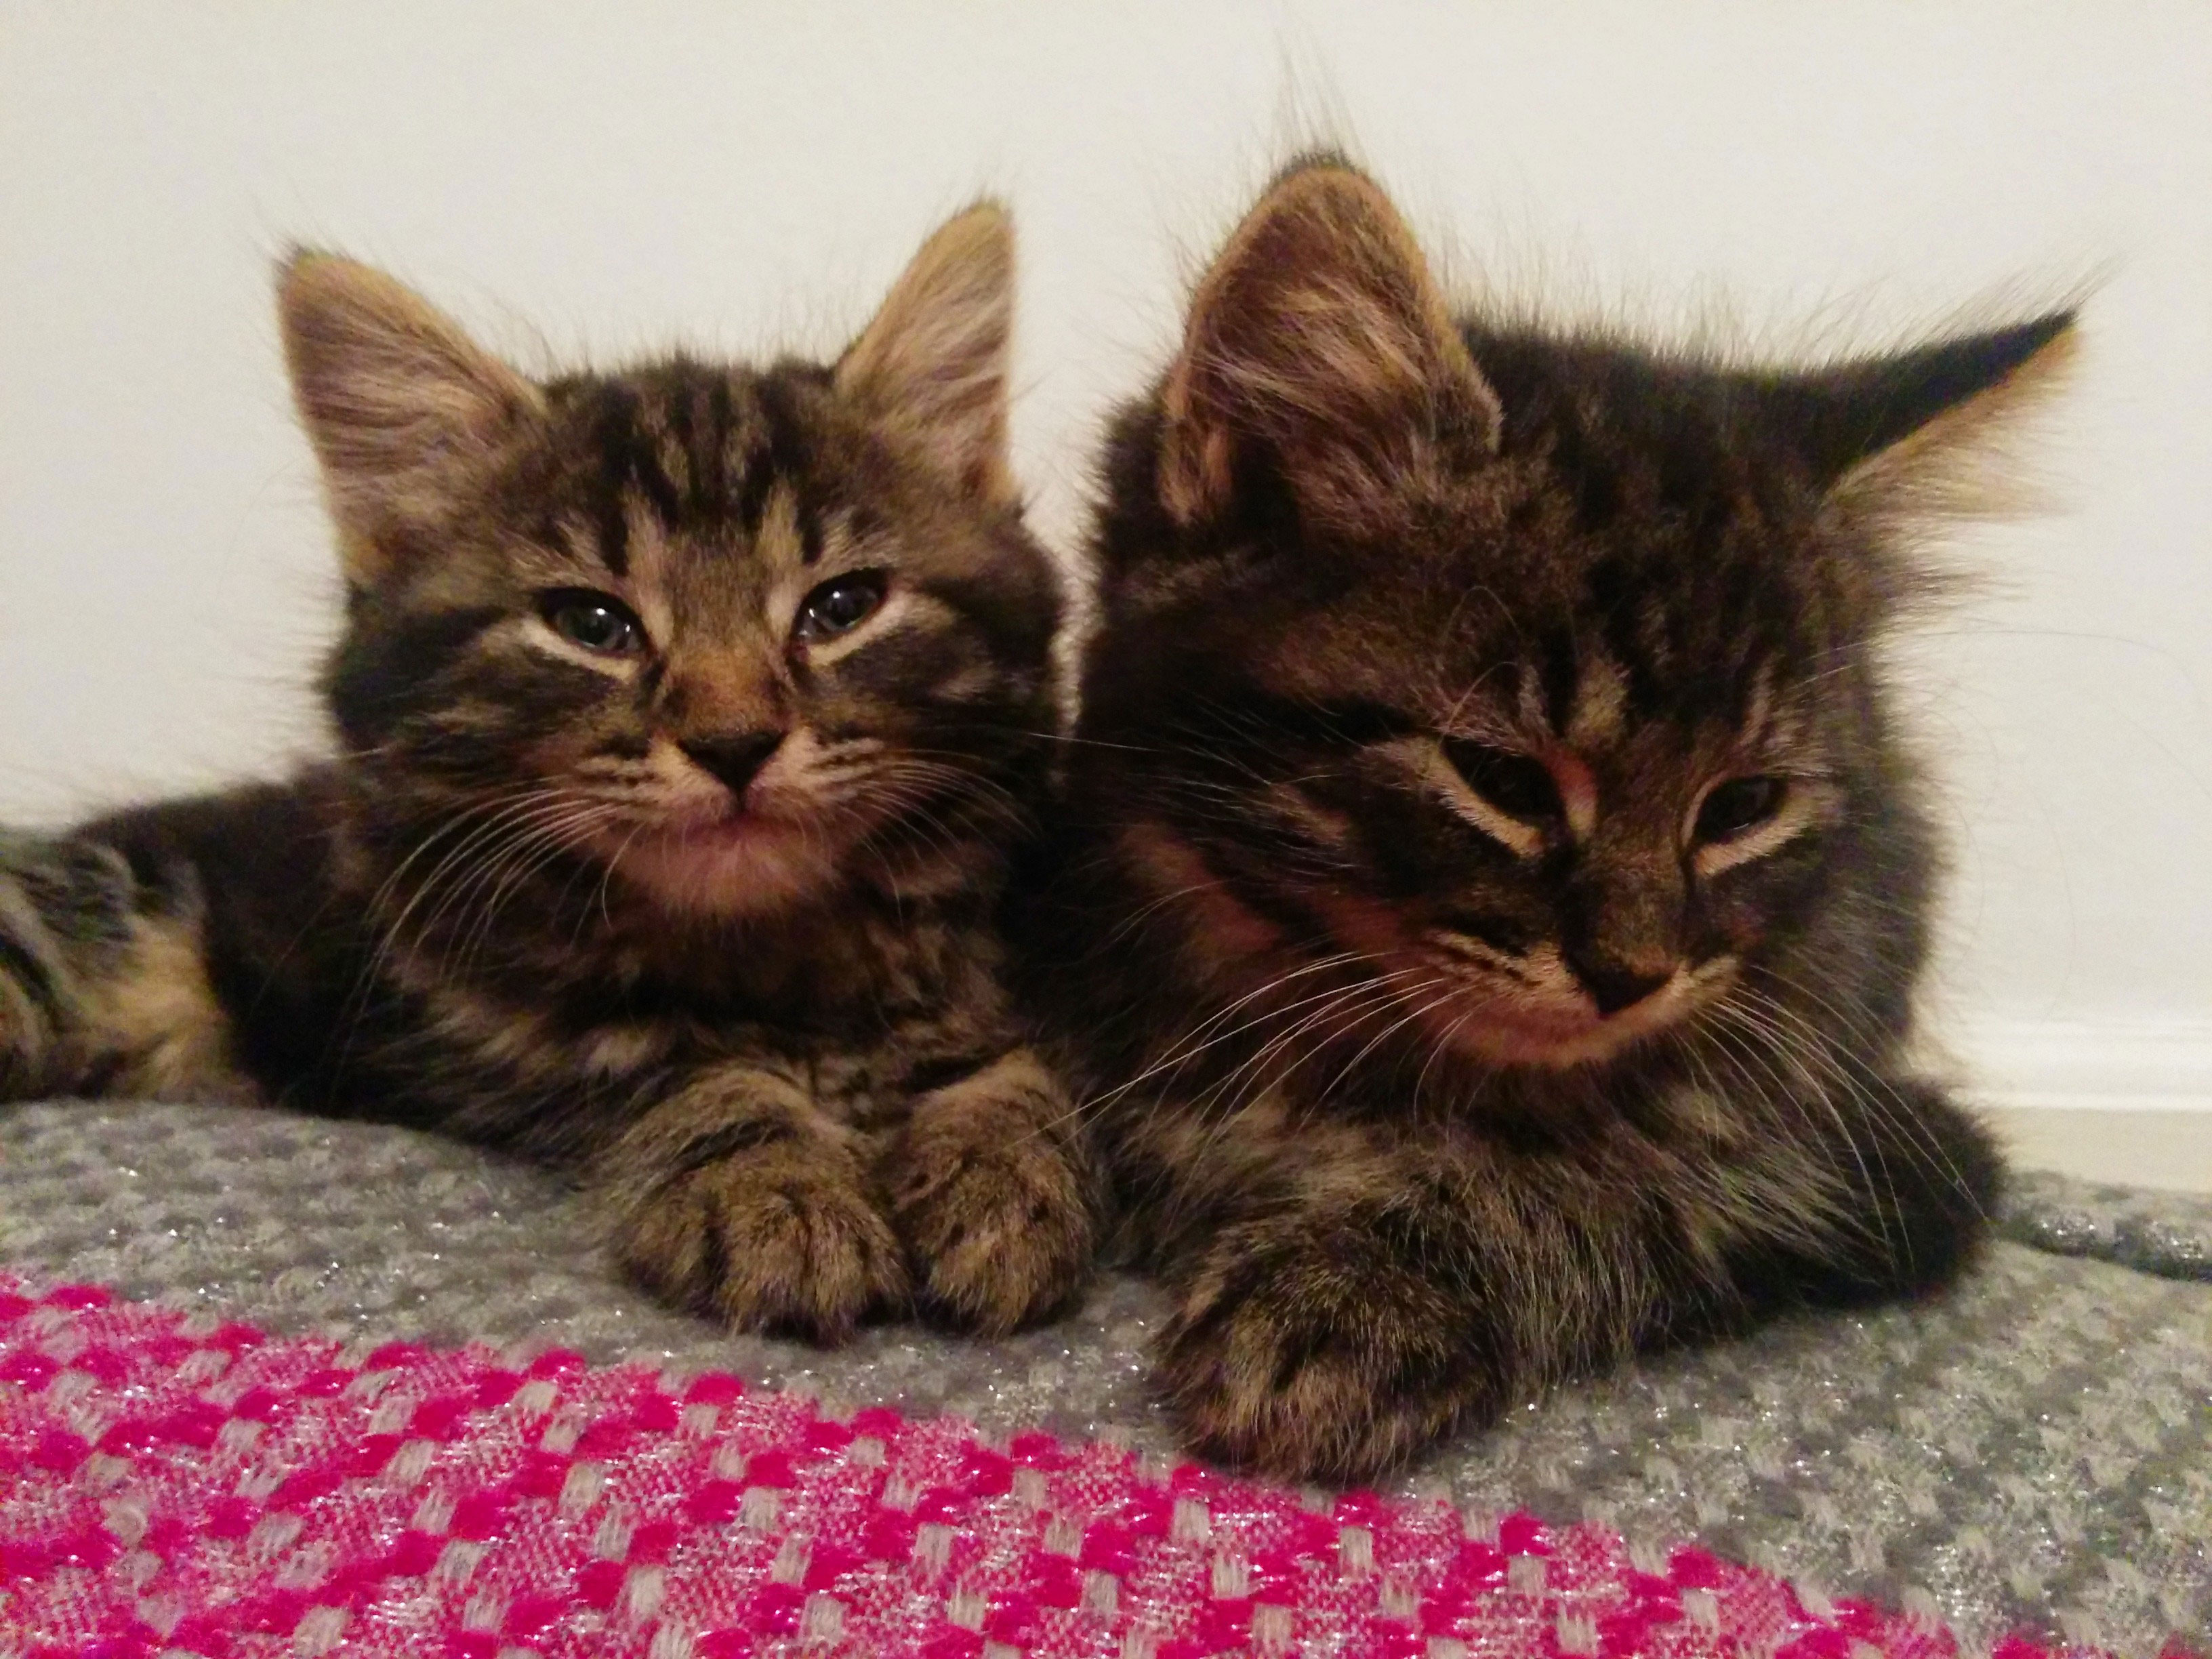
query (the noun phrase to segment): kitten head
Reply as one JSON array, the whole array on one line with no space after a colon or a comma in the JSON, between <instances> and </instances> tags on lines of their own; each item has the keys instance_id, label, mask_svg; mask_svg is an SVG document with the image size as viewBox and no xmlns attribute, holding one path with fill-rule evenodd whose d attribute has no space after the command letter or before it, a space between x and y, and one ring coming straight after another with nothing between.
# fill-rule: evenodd
<instances>
[{"instance_id":1,"label":"kitten head","mask_svg":"<svg viewBox=\"0 0 2212 1659\"><path fill-rule=\"evenodd\" d=\"M470 815L612 867L634 887L675 908L726 912L777 907L871 869L915 878L915 862L1000 839L1049 726L1047 656L1058 606L1053 572L1023 527L1005 453L1012 253L1009 221L990 204L957 216L929 240L861 337L831 366L785 361L761 369L674 357L620 373L532 381L477 347L449 320L386 276L341 258L303 252L284 264L277 288L296 402L321 464L349 584L348 627L328 672L327 691L348 754L384 797L418 816Z\"/></svg>"},{"instance_id":2,"label":"kitten head","mask_svg":"<svg viewBox=\"0 0 2212 1659\"><path fill-rule=\"evenodd\" d=\"M1105 617L1084 688L1088 812L1114 820L1121 862L1182 927L1178 949L1231 984L1333 960L1372 981L1368 1013L1413 1024L1485 1062L1567 1065L1607 1057L1726 997L1743 975L1778 966L1847 884L1884 880L1898 974L1917 963L1929 854L1881 700L1872 647L1924 582L1899 521L1934 501L1972 439L2056 367L2071 337L2068 314L1804 372L1754 372L1513 327L1455 323L1404 223L1370 180L1328 161L1285 174L1241 224L1195 293L1181 352L1152 397L1125 415L1110 454L1099 542Z\"/></svg>"}]
</instances>

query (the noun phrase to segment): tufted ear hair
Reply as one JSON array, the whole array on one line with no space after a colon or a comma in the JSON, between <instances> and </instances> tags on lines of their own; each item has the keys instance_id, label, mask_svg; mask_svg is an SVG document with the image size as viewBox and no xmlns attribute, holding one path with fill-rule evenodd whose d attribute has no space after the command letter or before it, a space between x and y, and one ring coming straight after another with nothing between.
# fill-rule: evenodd
<instances>
[{"instance_id":1,"label":"tufted ear hair","mask_svg":"<svg viewBox=\"0 0 2212 1659\"><path fill-rule=\"evenodd\" d=\"M1185 526L1218 514L1231 499L1245 459L1260 455L1277 467L1304 514L1338 529L1355 529L1392 489L1443 453L1493 452L1499 430L1498 402L1473 360L1408 228L1380 187L1340 160L1324 157L1297 165L1279 178L1242 221L1199 285L1190 307L1182 344L1164 382L1158 484L1163 506Z\"/></svg>"},{"instance_id":2,"label":"tufted ear hair","mask_svg":"<svg viewBox=\"0 0 2212 1659\"><path fill-rule=\"evenodd\" d=\"M301 249L278 267L276 294L287 364L297 408L319 460L349 580L372 587L391 576L485 474L520 428L543 406L538 387L469 339L460 327L398 281L368 266L331 254Z\"/></svg>"},{"instance_id":3,"label":"tufted ear hair","mask_svg":"<svg viewBox=\"0 0 2212 1659\"><path fill-rule=\"evenodd\" d=\"M1007 415L1014 275L1014 237L1011 218L1000 205L986 201L957 216L932 235L911 261L871 322L836 366L836 384L963 489L985 499L1012 504L1017 495L1007 459Z\"/></svg>"},{"instance_id":4,"label":"tufted ear hair","mask_svg":"<svg viewBox=\"0 0 2212 1659\"><path fill-rule=\"evenodd\" d=\"M1978 456L2004 428L2046 399L2072 364L2077 348L2076 312L2068 308L1988 331L1960 335L1897 353L1853 359L1820 369L1776 378L1761 389L1761 409L1794 443L1820 489L1839 503L1892 509L1976 510L1971 483Z\"/></svg>"}]
</instances>

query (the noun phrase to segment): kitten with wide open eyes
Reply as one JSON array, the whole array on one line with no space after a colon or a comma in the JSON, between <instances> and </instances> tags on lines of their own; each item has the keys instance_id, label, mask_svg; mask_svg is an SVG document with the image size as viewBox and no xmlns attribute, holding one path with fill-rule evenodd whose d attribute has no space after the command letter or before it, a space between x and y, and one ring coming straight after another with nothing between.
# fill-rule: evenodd
<instances>
[{"instance_id":1,"label":"kitten with wide open eyes","mask_svg":"<svg viewBox=\"0 0 2212 1659\"><path fill-rule=\"evenodd\" d=\"M0 839L0 1098L59 1092L244 1097L424 1125L577 1166L604 1196L619 1259L659 1293L735 1322L836 1338L869 1310L908 1299L962 1326L1004 1330L1059 1305L1088 1271L1093 1194L1059 1084L1024 1046L1006 997L993 921L1006 847L1028 820L1050 737L1056 578L1024 526L1005 454L1012 234L988 204L953 219L924 246L867 329L834 365L725 366L677 356L613 374L527 380L391 278L339 258L301 252L281 269L277 292L294 392L322 469L347 580L346 623L324 678L338 754L287 782L134 808L56 837Z\"/></svg>"},{"instance_id":2,"label":"kitten with wide open eyes","mask_svg":"<svg viewBox=\"0 0 2212 1659\"><path fill-rule=\"evenodd\" d=\"M1161 1389L1200 1449L1285 1474L1358 1478L1567 1377L1799 1304L1850 1304L1935 1291L1972 1260L2002 1173L1986 1134L1903 1054L1936 862L1920 775L1896 732L1878 652L1904 610L1932 586L1911 532L1955 500L1962 457L2059 364L2071 337L2068 314L1804 370L1749 368L1449 313L1403 222L1372 181L1326 159L1284 175L1236 231L1195 293L1180 356L1111 436L1095 550L1102 588L1038 974L1139 1255L1176 1297L1156 1351Z\"/></svg>"}]
</instances>

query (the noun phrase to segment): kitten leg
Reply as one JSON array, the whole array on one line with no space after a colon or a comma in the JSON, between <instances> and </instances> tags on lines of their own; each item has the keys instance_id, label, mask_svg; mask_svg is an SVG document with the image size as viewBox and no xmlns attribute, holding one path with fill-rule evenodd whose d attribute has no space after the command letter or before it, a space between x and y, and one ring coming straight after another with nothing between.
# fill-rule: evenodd
<instances>
[{"instance_id":1,"label":"kitten leg","mask_svg":"<svg viewBox=\"0 0 2212 1659\"><path fill-rule=\"evenodd\" d=\"M1820 1249L1809 1248L1801 1240L1750 1240L1732 1263L1741 1304L1754 1312L1803 1303L1844 1308L1936 1294L1956 1280L1976 1260L2002 1196L2005 1168L1988 1131L1938 1085L1924 1079L1872 1078L1853 1097L1836 1100L1827 1121L1844 1126L1849 1137L1825 1147L1828 1181L1839 1191Z\"/></svg>"},{"instance_id":2,"label":"kitten leg","mask_svg":"<svg viewBox=\"0 0 2212 1659\"><path fill-rule=\"evenodd\" d=\"M1195 1449L1222 1461L1293 1479L1356 1480L1399 1460L1464 1418L1492 1416L1507 1399L1512 1372L1510 1342L1492 1296L1491 1263L1450 1194L1463 1184L1447 1157L1413 1168L1382 1139L1352 1126L1292 1125L1282 1113L1261 1104L1212 1124L1194 1114L1160 1113L1116 1147L1116 1179L1130 1194L1147 1195L1133 1233L1174 1297L1174 1311L1154 1343L1155 1384Z\"/></svg>"},{"instance_id":3,"label":"kitten leg","mask_svg":"<svg viewBox=\"0 0 2212 1659\"><path fill-rule=\"evenodd\" d=\"M23 1098L46 1092L238 1098L253 1091L230 1060L231 1025L208 976L202 903L195 883L181 879L158 890L139 882L121 854L94 841L0 836L0 1098Z\"/></svg>"},{"instance_id":4,"label":"kitten leg","mask_svg":"<svg viewBox=\"0 0 2212 1659\"><path fill-rule=\"evenodd\" d=\"M798 1079L765 1066L732 1063L702 1073L641 1117L596 1162L596 1176L612 1211L612 1246L623 1266L642 1284L668 1299L751 1330L793 1331L826 1344L846 1337L866 1312L903 1299L907 1285L899 1242L880 1210L860 1135L824 1116Z\"/></svg>"},{"instance_id":5,"label":"kitten leg","mask_svg":"<svg viewBox=\"0 0 2212 1659\"><path fill-rule=\"evenodd\" d=\"M1042 1319L1073 1299L1088 1277L1097 1242L1096 1178L1074 1107L1057 1077L1031 1051L1019 1048L966 1078L920 1097L884 1161L894 1224L914 1258L920 1296L927 1310L955 1328L996 1335Z\"/></svg>"},{"instance_id":6,"label":"kitten leg","mask_svg":"<svg viewBox=\"0 0 2212 1659\"><path fill-rule=\"evenodd\" d=\"M1177 1300L1157 1347L1160 1387L1197 1445L1212 1455L1291 1477L1362 1478L1399 1461L1453 1427L1480 1424L1562 1379L1619 1364L1638 1348L1741 1327L1750 1316L1807 1303L1854 1305L1941 1290L1971 1263L1996 1200L2002 1169L1984 1131L1929 1084L1898 1079L1855 1102L1833 1103L1851 1138L1820 1145L1809 1131L1790 1146L1809 1161L1804 1177L1771 1168L1737 1170L1738 1195L1717 1206L1684 1202L1680 1182L1662 1177L1634 1138L1570 1156L1516 1156L1470 1136L1401 1140L1347 1126L1283 1137L1261 1121L1219 1132L1203 1160L1160 1148L1175 1174L1152 1182L1206 1224L1158 1261Z\"/></svg>"},{"instance_id":7,"label":"kitten leg","mask_svg":"<svg viewBox=\"0 0 2212 1659\"><path fill-rule=\"evenodd\" d=\"M1194 1448L1209 1456L1285 1478L1355 1481L1401 1462L1462 1421L1489 1421L1509 1403L1515 1368L1510 1334L1483 1282L1462 1277L1471 1253L1437 1221L1381 1206L1348 1204L1306 1208L1241 1224L1218 1236L1196 1262L1170 1279L1176 1310L1155 1343L1156 1383Z\"/></svg>"},{"instance_id":8,"label":"kitten leg","mask_svg":"<svg viewBox=\"0 0 2212 1659\"><path fill-rule=\"evenodd\" d=\"M1562 1376L1628 1357L1640 1322L1664 1293L1663 1252L1655 1247L1655 1216L1602 1173L1502 1153L1478 1137L1440 1132L1413 1140L1361 1125L1234 1123L1205 1127L1209 1150L1200 1161L1169 1151L1182 1167L1164 1182L1139 1168L1127 1172L1163 1194L1152 1214L1167 1249L1153 1258L1176 1304L1154 1346L1158 1388L1194 1445L1206 1455L1284 1478L1356 1481L1401 1462L1454 1427L1484 1424ZM1178 1210L1198 1224L1174 1229Z\"/></svg>"}]
</instances>

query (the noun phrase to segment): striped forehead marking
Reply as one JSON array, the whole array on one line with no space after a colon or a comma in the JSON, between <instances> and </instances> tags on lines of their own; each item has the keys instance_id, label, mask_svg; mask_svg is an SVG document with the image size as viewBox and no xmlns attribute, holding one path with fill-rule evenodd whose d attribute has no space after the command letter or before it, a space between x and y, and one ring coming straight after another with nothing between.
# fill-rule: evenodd
<instances>
[{"instance_id":1,"label":"striped forehead marking","mask_svg":"<svg viewBox=\"0 0 2212 1659\"><path fill-rule=\"evenodd\" d=\"M783 373L757 379L680 362L634 381L611 379L579 391L586 457L579 471L602 563L617 577L629 574L640 508L665 531L732 529L757 535L778 492L796 495L809 471L811 452L800 389ZM812 550L804 512L793 513L804 553Z\"/></svg>"}]
</instances>

